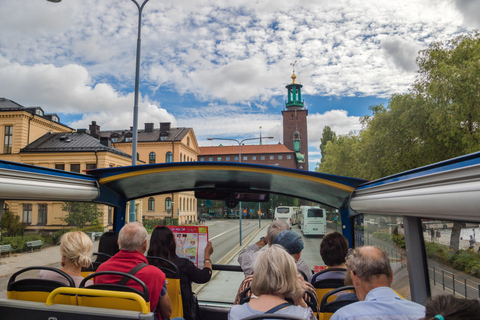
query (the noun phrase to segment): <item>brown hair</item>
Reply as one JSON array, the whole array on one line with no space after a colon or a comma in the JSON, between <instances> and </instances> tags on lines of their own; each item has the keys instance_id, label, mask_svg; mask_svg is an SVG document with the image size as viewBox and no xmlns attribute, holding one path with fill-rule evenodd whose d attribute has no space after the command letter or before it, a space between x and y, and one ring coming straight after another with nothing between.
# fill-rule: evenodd
<instances>
[{"instance_id":1,"label":"brown hair","mask_svg":"<svg viewBox=\"0 0 480 320\"><path fill-rule=\"evenodd\" d=\"M446 320L478 320L480 317L480 301L472 299L458 298L452 295L438 295L429 299L426 304L426 316L421 320L437 320L436 315L440 315Z\"/></svg>"},{"instance_id":2,"label":"brown hair","mask_svg":"<svg viewBox=\"0 0 480 320\"><path fill-rule=\"evenodd\" d=\"M334 232L326 235L323 239L320 245L320 254L325 264L330 267L340 265L346 262L346 256L349 250L348 241L346 237L342 234L338 232Z\"/></svg>"}]
</instances>

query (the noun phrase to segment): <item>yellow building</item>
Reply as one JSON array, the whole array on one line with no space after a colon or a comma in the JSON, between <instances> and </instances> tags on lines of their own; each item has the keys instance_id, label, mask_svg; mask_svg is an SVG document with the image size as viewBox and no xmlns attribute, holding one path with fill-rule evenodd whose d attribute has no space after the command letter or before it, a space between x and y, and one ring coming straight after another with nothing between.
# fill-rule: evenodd
<instances>
[{"instance_id":1,"label":"yellow building","mask_svg":"<svg viewBox=\"0 0 480 320\"><path fill-rule=\"evenodd\" d=\"M160 128L154 128L154 123L144 123L144 129L138 130L137 154L137 160L146 164L177 162L184 162L197 161L197 157L199 153L199 148L192 128L175 128L171 127L170 123L160 123ZM171 217L179 219L179 224L189 223L187 221L195 221L197 217L197 202L193 192L180 192L169 195L154 195L135 201L137 220L141 221L142 217L147 219ZM101 131L97 123L93 121L89 128L90 134L95 137L99 137L103 139L109 138L115 148L131 155L132 145L132 130L121 130Z\"/></svg>"},{"instance_id":2,"label":"yellow building","mask_svg":"<svg viewBox=\"0 0 480 320\"><path fill-rule=\"evenodd\" d=\"M87 134L86 131L78 132L68 126L61 124L58 116L54 114L45 114L40 107L26 108L8 99L0 98L0 132L1 150L0 159L51 168L81 173L88 169L130 165L131 157L127 154L112 147L107 139L100 141ZM58 218L68 214L62 210L62 202L7 201L4 208L20 216L21 221L27 224L27 230L43 229L48 230L56 230L67 224ZM101 222L106 226L112 223L111 211L105 206L98 206L104 213Z\"/></svg>"}]
</instances>

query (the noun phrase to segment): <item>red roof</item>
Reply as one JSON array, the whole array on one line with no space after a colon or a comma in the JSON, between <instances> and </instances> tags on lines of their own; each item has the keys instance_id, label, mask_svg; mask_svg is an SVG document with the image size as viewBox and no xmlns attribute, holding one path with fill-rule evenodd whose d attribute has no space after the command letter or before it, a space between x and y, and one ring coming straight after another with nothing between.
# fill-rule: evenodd
<instances>
[{"instance_id":1,"label":"red roof","mask_svg":"<svg viewBox=\"0 0 480 320\"><path fill-rule=\"evenodd\" d=\"M241 150L241 154L262 154L285 153L294 153L294 151L288 149L285 145L278 143L279 144L255 145L242 145ZM200 152L199 156L216 155L239 155L239 146L213 146L211 147L200 147Z\"/></svg>"}]
</instances>

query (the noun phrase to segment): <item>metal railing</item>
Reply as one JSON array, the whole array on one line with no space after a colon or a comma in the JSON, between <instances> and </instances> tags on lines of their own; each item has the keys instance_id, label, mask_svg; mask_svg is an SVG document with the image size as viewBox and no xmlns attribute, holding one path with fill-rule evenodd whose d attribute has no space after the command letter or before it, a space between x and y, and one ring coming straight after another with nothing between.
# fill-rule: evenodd
<instances>
[{"instance_id":1,"label":"metal railing","mask_svg":"<svg viewBox=\"0 0 480 320\"><path fill-rule=\"evenodd\" d=\"M430 280L433 280L433 285L437 287L437 283L441 287L443 291L451 291L453 295L457 294L466 298L471 298L476 297L480 298L480 283L478 283L471 281L466 278L459 276L452 272L439 267L433 266L429 268Z\"/></svg>"}]
</instances>

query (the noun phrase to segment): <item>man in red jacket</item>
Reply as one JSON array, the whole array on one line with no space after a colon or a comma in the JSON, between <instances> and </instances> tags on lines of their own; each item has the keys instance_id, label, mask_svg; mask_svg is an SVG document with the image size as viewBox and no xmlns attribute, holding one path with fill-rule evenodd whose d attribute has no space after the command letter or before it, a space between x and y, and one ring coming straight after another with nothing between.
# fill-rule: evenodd
<instances>
[{"instance_id":1,"label":"man in red jacket","mask_svg":"<svg viewBox=\"0 0 480 320\"><path fill-rule=\"evenodd\" d=\"M137 222L133 222L127 224L120 230L118 240L120 251L98 267L97 272L102 271L118 271L127 273L141 263L149 264L144 254L147 249L147 231L141 223ZM135 272L134 276L143 281L149 290L150 308L152 312L157 311L159 318L166 319L170 317L172 310L169 296L164 286L165 280L165 274L158 268L154 266L148 265ZM124 277L115 275L95 276L95 283L105 284L117 284ZM130 279L125 285L141 290L141 285Z\"/></svg>"}]
</instances>

